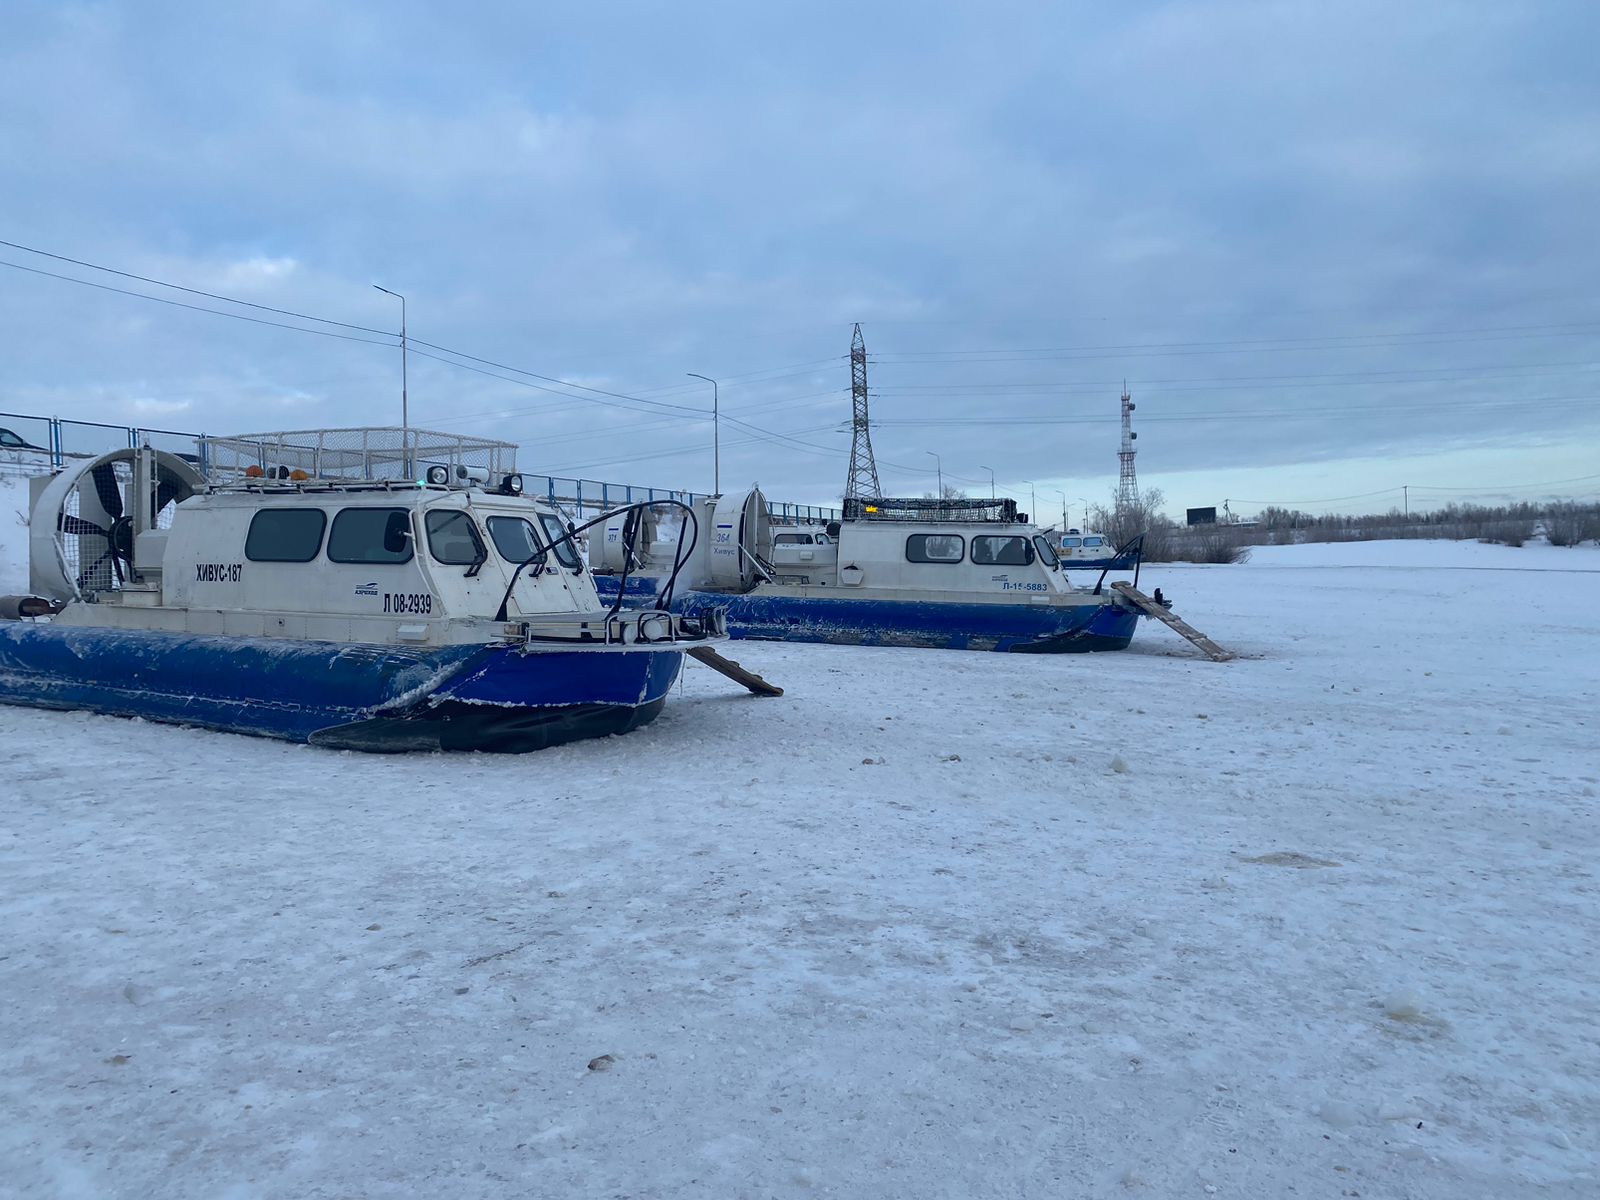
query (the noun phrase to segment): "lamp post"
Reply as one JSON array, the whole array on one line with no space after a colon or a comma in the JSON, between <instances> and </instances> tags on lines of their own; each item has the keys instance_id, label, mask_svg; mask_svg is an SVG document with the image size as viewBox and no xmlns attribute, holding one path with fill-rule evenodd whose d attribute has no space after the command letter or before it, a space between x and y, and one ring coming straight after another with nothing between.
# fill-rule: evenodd
<instances>
[{"instance_id":1,"label":"lamp post","mask_svg":"<svg viewBox=\"0 0 1600 1200\"><path fill-rule=\"evenodd\" d=\"M1087 528L1089 515L1089 501L1085 498L1080 497L1079 499L1083 509L1083 515L1084 527Z\"/></svg>"},{"instance_id":2,"label":"lamp post","mask_svg":"<svg viewBox=\"0 0 1600 1200\"><path fill-rule=\"evenodd\" d=\"M980 464L980 468L989 472L991 477L991 501L995 501L995 475L992 467L984 466Z\"/></svg>"},{"instance_id":3,"label":"lamp post","mask_svg":"<svg viewBox=\"0 0 1600 1200\"><path fill-rule=\"evenodd\" d=\"M374 283L376 289L399 300L402 311L401 343L402 355L402 469L407 478L412 474L408 410L408 348L406 314L406 297Z\"/></svg>"},{"instance_id":4,"label":"lamp post","mask_svg":"<svg viewBox=\"0 0 1600 1200\"><path fill-rule=\"evenodd\" d=\"M933 451L924 452L936 458L936 473L938 481L938 487L937 498L941 500L945 497L943 496L942 473L942 460L938 454Z\"/></svg>"},{"instance_id":5,"label":"lamp post","mask_svg":"<svg viewBox=\"0 0 1600 1200\"><path fill-rule=\"evenodd\" d=\"M1060 497L1063 505L1062 512L1062 518L1061 533L1066 534L1068 513L1067 508L1067 497L1063 490L1056 489L1057 493Z\"/></svg>"},{"instance_id":6,"label":"lamp post","mask_svg":"<svg viewBox=\"0 0 1600 1200\"><path fill-rule=\"evenodd\" d=\"M688 376L711 382L713 386L713 423L714 445L714 493L720 497L720 445L719 422L719 385L717 380L697 373L689 372Z\"/></svg>"},{"instance_id":7,"label":"lamp post","mask_svg":"<svg viewBox=\"0 0 1600 1200\"><path fill-rule=\"evenodd\" d=\"M1029 480L1021 480L1030 486L1030 508L1029 515L1030 519L1036 520L1036 492L1034 482Z\"/></svg>"}]
</instances>

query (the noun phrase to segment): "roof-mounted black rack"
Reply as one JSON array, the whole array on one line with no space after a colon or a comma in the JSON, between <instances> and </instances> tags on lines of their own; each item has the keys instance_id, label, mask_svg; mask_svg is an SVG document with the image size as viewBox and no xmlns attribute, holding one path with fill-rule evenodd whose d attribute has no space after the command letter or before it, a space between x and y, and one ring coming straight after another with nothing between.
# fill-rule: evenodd
<instances>
[{"instance_id":1,"label":"roof-mounted black rack","mask_svg":"<svg viewBox=\"0 0 1600 1200\"><path fill-rule=\"evenodd\" d=\"M964 498L882 498L878 499L848 498L844 499L844 519L871 521L910 521L987 522L1015 523L1018 519L1016 501L1008 498L998 499Z\"/></svg>"}]
</instances>

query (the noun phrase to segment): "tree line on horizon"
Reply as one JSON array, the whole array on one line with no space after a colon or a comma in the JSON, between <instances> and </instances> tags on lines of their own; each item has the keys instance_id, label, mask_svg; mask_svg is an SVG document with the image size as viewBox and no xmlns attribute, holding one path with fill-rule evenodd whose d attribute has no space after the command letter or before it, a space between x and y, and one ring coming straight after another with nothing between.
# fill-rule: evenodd
<instances>
[{"instance_id":1,"label":"tree line on horizon","mask_svg":"<svg viewBox=\"0 0 1600 1200\"><path fill-rule=\"evenodd\" d=\"M1408 539L1478 540L1518 547L1541 535L1553 546L1569 547L1600 540L1600 503L1575 501L1520 502L1498 506L1453 503L1432 511L1407 513L1397 508L1379 514L1317 514L1271 505L1250 521L1187 527L1164 514L1165 497L1159 488L1145 490L1134 504L1119 503L1114 495L1107 504L1091 508L1091 526L1120 546L1142 532L1147 561L1245 562L1253 545Z\"/></svg>"}]
</instances>

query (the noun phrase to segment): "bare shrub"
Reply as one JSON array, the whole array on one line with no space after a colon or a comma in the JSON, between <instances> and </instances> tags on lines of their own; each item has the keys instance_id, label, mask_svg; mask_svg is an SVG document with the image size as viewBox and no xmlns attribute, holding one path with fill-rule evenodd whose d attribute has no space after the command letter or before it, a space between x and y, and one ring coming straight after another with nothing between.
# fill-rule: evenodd
<instances>
[{"instance_id":1,"label":"bare shrub","mask_svg":"<svg viewBox=\"0 0 1600 1200\"><path fill-rule=\"evenodd\" d=\"M1223 526L1199 527L1188 535L1173 539L1171 561L1179 561L1210 564L1239 564L1249 561L1251 551L1238 532Z\"/></svg>"},{"instance_id":2,"label":"bare shrub","mask_svg":"<svg viewBox=\"0 0 1600 1200\"><path fill-rule=\"evenodd\" d=\"M1534 533L1534 523L1530 520L1508 520L1486 523L1480 536L1481 540L1520 548Z\"/></svg>"},{"instance_id":3,"label":"bare shrub","mask_svg":"<svg viewBox=\"0 0 1600 1200\"><path fill-rule=\"evenodd\" d=\"M1576 546L1587 540L1600 537L1600 510L1592 506L1582 506L1572 503L1551 505L1544 514L1543 523L1546 537L1553 546Z\"/></svg>"},{"instance_id":4,"label":"bare shrub","mask_svg":"<svg viewBox=\"0 0 1600 1200\"><path fill-rule=\"evenodd\" d=\"M1118 549L1140 533L1145 534L1144 557L1150 561L1172 561L1174 523L1160 511L1165 499L1160 489L1152 488L1144 492L1136 503L1129 505L1118 505L1114 494L1110 506L1096 506L1090 514L1096 532L1103 533Z\"/></svg>"}]
</instances>

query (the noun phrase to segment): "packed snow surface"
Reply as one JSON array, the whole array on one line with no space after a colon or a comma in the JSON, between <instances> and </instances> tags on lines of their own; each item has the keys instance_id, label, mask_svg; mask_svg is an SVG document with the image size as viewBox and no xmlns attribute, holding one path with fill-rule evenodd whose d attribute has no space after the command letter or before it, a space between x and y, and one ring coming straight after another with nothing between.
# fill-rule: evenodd
<instances>
[{"instance_id":1,"label":"packed snow surface","mask_svg":"<svg viewBox=\"0 0 1600 1200\"><path fill-rule=\"evenodd\" d=\"M740 643L729 652L789 690L782 699L754 699L697 664L648 730L528 756L368 757L85 715L0 708L0 1193L34 1197L1024 1197L1135 1196L1589 1197L1600 1193L1600 1025L1596 1025L1600 759L1600 551L1400 543L1259 550L1248 566L1147 570L1191 622L1245 657L1214 665L1153 622L1121 654L1051 657Z\"/></svg>"}]
</instances>

